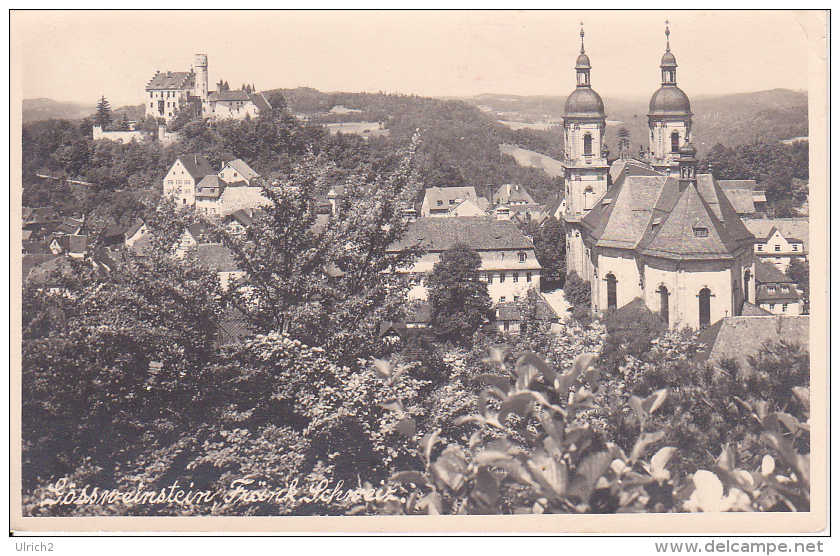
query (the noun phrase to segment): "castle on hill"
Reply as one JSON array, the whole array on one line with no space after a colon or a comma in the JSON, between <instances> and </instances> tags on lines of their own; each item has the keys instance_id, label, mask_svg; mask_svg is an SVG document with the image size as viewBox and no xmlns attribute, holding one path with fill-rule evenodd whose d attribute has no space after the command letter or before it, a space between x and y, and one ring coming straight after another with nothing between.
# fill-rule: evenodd
<instances>
[{"instance_id":1,"label":"castle on hill","mask_svg":"<svg viewBox=\"0 0 840 556\"><path fill-rule=\"evenodd\" d=\"M145 88L146 94L143 102L147 115L171 121L181 109L191 102L200 103L202 117L216 119L244 119L248 117L254 118L271 109L270 104L262 93L248 90L224 90L221 81L217 86L217 90L209 91L208 58L206 54L196 54L193 68L188 72L158 71Z\"/></svg>"},{"instance_id":2,"label":"castle on hill","mask_svg":"<svg viewBox=\"0 0 840 556\"><path fill-rule=\"evenodd\" d=\"M755 262L753 253L754 235L747 229L725 193L712 175L698 174L696 152L691 143L692 113L688 96L677 86L676 59L670 49L669 32L666 26L666 50L660 62L662 81L649 103L649 153L644 160L622 160L615 163L611 177L605 146L606 115L601 97L592 88L590 80L591 62L585 51L581 29L581 50L576 62L577 87L567 99L564 118L565 150L564 169L567 272L574 272L590 283L592 311L615 310L639 299L673 329L688 326L699 329L726 317L741 315L744 308L756 303Z\"/></svg>"}]
</instances>

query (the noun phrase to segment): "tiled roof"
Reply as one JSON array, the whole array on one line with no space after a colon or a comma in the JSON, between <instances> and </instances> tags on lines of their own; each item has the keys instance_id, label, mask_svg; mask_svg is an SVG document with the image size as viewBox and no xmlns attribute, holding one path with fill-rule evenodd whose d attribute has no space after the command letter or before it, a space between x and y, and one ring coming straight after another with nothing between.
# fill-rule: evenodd
<instances>
[{"instance_id":1,"label":"tiled roof","mask_svg":"<svg viewBox=\"0 0 840 556\"><path fill-rule=\"evenodd\" d=\"M634 176L650 176L663 175L643 162L633 159L621 160L620 158L613 163L609 170L609 176L613 184L617 183L619 179L629 175Z\"/></svg>"},{"instance_id":2,"label":"tiled roof","mask_svg":"<svg viewBox=\"0 0 840 556\"><path fill-rule=\"evenodd\" d=\"M508 321L517 322L521 320L521 315L519 309L519 303L515 302L503 302L496 305L497 314L495 318L499 321ZM537 301L536 306L536 319L546 321L558 321L560 317L541 296Z\"/></svg>"},{"instance_id":3,"label":"tiled roof","mask_svg":"<svg viewBox=\"0 0 840 556\"><path fill-rule=\"evenodd\" d=\"M223 101L249 101L250 98L247 92L242 90L234 90L232 91L218 91L209 93L209 97L208 98L210 102Z\"/></svg>"},{"instance_id":4,"label":"tiled roof","mask_svg":"<svg viewBox=\"0 0 840 556\"><path fill-rule=\"evenodd\" d=\"M239 175L248 180L259 177L259 174L255 171L246 163L242 160L237 158L228 162L226 165L230 167L238 173Z\"/></svg>"},{"instance_id":5,"label":"tiled roof","mask_svg":"<svg viewBox=\"0 0 840 556\"><path fill-rule=\"evenodd\" d=\"M188 233L199 243L209 243L213 235L213 230L211 226L203 222L197 222L187 227Z\"/></svg>"},{"instance_id":6,"label":"tiled roof","mask_svg":"<svg viewBox=\"0 0 840 556\"><path fill-rule=\"evenodd\" d=\"M87 235L71 235L73 236L68 236L69 238L67 249L68 252L76 254L84 254L87 249L87 242L88 238Z\"/></svg>"},{"instance_id":7,"label":"tiled roof","mask_svg":"<svg viewBox=\"0 0 840 556\"><path fill-rule=\"evenodd\" d=\"M214 174L207 174L196 186L196 191L195 196L205 198L217 198L221 196L223 190L227 184L226 182Z\"/></svg>"},{"instance_id":8,"label":"tiled roof","mask_svg":"<svg viewBox=\"0 0 840 556\"><path fill-rule=\"evenodd\" d=\"M258 109L261 113L265 111L271 110L271 106L265 97L262 93L253 93L249 95L250 99Z\"/></svg>"},{"instance_id":9,"label":"tiled roof","mask_svg":"<svg viewBox=\"0 0 840 556\"><path fill-rule=\"evenodd\" d=\"M773 264L761 261L756 261L755 266L755 277L756 283L761 284L773 283L777 284L784 283L793 283L794 281L775 267Z\"/></svg>"},{"instance_id":10,"label":"tiled roof","mask_svg":"<svg viewBox=\"0 0 840 556\"><path fill-rule=\"evenodd\" d=\"M428 252L443 252L457 243L464 243L472 249L479 251L533 249L533 244L518 230L513 222L492 218L494 217L473 217L444 218L436 217L421 217L410 223L402 239L388 248L392 252L401 250L417 245Z\"/></svg>"},{"instance_id":11,"label":"tiled roof","mask_svg":"<svg viewBox=\"0 0 840 556\"><path fill-rule=\"evenodd\" d=\"M230 214L225 218L225 222L229 223L234 220L238 221L242 226L247 227L253 223L253 219L255 215L255 211L252 209L240 209Z\"/></svg>"},{"instance_id":12,"label":"tiled roof","mask_svg":"<svg viewBox=\"0 0 840 556\"><path fill-rule=\"evenodd\" d=\"M59 276L67 277L71 276L73 272L69 259L65 256L60 256L47 261L34 267L27 275L26 280L39 285L51 285L57 283Z\"/></svg>"},{"instance_id":13,"label":"tiled roof","mask_svg":"<svg viewBox=\"0 0 840 556\"><path fill-rule=\"evenodd\" d=\"M195 88L195 74L191 72L168 72L162 73L160 72L155 75L146 88L147 91L164 89L171 90L183 90Z\"/></svg>"},{"instance_id":14,"label":"tiled roof","mask_svg":"<svg viewBox=\"0 0 840 556\"><path fill-rule=\"evenodd\" d=\"M22 278L25 280L31 270L36 267L59 256L51 253L46 253L44 254L25 254L22 258Z\"/></svg>"},{"instance_id":15,"label":"tiled roof","mask_svg":"<svg viewBox=\"0 0 840 556\"><path fill-rule=\"evenodd\" d=\"M723 189L725 194L735 210L739 215L754 214L756 211L754 203L753 192L748 189L731 189Z\"/></svg>"},{"instance_id":16,"label":"tiled roof","mask_svg":"<svg viewBox=\"0 0 840 556\"><path fill-rule=\"evenodd\" d=\"M809 342L809 316L792 317L776 316L741 316L739 317L725 317L698 335L698 342L703 346L698 355L699 360L717 362L727 358L735 358L742 367L748 365L748 357L756 355L765 341L778 341L782 340L801 343L807 349Z\"/></svg>"},{"instance_id":17,"label":"tiled roof","mask_svg":"<svg viewBox=\"0 0 840 556\"><path fill-rule=\"evenodd\" d=\"M209 269L218 272L233 272L239 270L234 254L229 248L220 243L203 243L195 246L189 253L188 257Z\"/></svg>"},{"instance_id":18,"label":"tiled roof","mask_svg":"<svg viewBox=\"0 0 840 556\"><path fill-rule=\"evenodd\" d=\"M797 302L801 300L801 296L793 285L785 285L783 289L781 285L770 286L766 285L761 285L756 290L756 300L758 303L775 302ZM784 288L788 290L786 292Z\"/></svg>"},{"instance_id":19,"label":"tiled roof","mask_svg":"<svg viewBox=\"0 0 840 556\"><path fill-rule=\"evenodd\" d=\"M678 260L720 258L728 258L740 247L752 243L753 237L747 229L721 189L709 175L698 176L696 187L690 184L682 186L680 180L662 175L646 176L631 175L622 171L617 182L609 188L604 196L582 220L582 225L590 231L587 242L599 247L633 249L643 254Z\"/></svg>"},{"instance_id":20,"label":"tiled roof","mask_svg":"<svg viewBox=\"0 0 840 556\"><path fill-rule=\"evenodd\" d=\"M783 236L789 240L795 238L802 241L803 245L804 253L809 253L809 218L774 218L772 219L747 219L745 222L746 227L760 240L764 241L772 235L774 228L780 232Z\"/></svg>"},{"instance_id":21,"label":"tiled roof","mask_svg":"<svg viewBox=\"0 0 840 556\"><path fill-rule=\"evenodd\" d=\"M499 188L493 195L492 202L495 203L511 204L522 203L532 205L536 204L532 197L524 187L518 184L502 184Z\"/></svg>"},{"instance_id":22,"label":"tiled roof","mask_svg":"<svg viewBox=\"0 0 840 556\"><path fill-rule=\"evenodd\" d=\"M125 236L127 239L133 237L145 224L142 218L138 217L129 229L125 232Z\"/></svg>"},{"instance_id":23,"label":"tiled roof","mask_svg":"<svg viewBox=\"0 0 840 556\"><path fill-rule=\"evenodd\" d=\"M467 198L476 199L478 196L474 186L465 186L463 187L434 187L426 188L424 192L425 199L430 210L447 210L453 206L457 202ZM438 201L442 201L442 205L438 206Z\"/></svg>"},{"instance_id":24,"label":"tiled roof","mask_svg":"<svg viewBox=\"0 0 840 556\"><path fill-rule=\"evenodd\" d=\"M219 323L219 343L223 345L228 344L235 343L248 336L251 332L249 328L247 319L243 313L236 307L230 307L222 316Z\"/></svg>"},{"instance_id":25,"label":"tiled roof","mask_svg":"<svg viewBox=\"0 0 840 556\"><path fill-rule=\"evenodd\" d=\"M717 180L718 184L726 191L735 189L733 190L745 189L750 191L754 191L757 185L756 180Z\"/></svg>"},{"instance_id":26,"label":"tiled roof","mask_svg":"<svg viewBox=\"0 0 840 556\"><path fill-rule=\"evenodd\" d=\"M51 252L46 242L23 241L23 251L28 254L35 255L47 254Z\"/></svg>"},{"instance_id":27,"label":"tiled roof","mask_svg":"<svg viewBox=\"0 0 840 556\"><path fill-rule=\"evenodd\" d=\"M203 155L196 154L178 156L178 159L184 166L187 171L193 178L197 182L205 176L211 174L215 174L215 171Z\"/></svg>"},{"instance_id":28,"label":"tiled roof","mask_svg":"<svg viewBox=\"0 0 840 556\"><path fill-rule=\"evenodd\" d=\"M768 311L749 302L745 301L742 305L741 316L768 316L773 314Z\"/></svg>"}]
</instances>

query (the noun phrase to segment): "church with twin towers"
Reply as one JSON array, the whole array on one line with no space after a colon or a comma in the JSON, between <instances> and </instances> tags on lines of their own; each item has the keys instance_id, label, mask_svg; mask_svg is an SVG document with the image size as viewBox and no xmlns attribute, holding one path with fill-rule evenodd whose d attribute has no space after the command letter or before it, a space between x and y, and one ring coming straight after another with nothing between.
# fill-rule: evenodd
<instances>
[{"instance_id":1,"label":"church with twin towers","mask_svg":"<svg viewBox=\"0 0 840 556\"><path fill-rule=\"evenodd\" d=\"M581 49L575 65L578 85L566 100L564 118L564 175L567 272L577 274L591 285L591 305L594 312L612 311L631 303L643 303L673 329L688 327L699 329L728 316L738 316L756 299L754 248L755 240L712 175L698 173L697 152L691 142L692 115L689 97L677 86L677 60L670 47L670 32L667 25L665 51L660 61L661 82L650 99L648 115L649 151L641 160L623 158L610 165L607 159L605 136L607 117L603 100L593 88L591 78L592 65L584 45L584 32L581 28Z\"/></svg>"}]
</instances>

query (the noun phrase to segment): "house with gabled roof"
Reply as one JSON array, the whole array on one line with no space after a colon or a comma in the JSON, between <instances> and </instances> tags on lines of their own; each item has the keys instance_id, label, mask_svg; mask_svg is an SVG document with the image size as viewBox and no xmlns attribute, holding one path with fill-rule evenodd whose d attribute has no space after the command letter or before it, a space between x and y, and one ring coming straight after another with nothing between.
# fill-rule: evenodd
<instances>
[{"instance_id":1,"label":"house with gabled roof","mask_svg":"<svg viewBox=\"0 0 840 556\"><path fill-rule=\"evenodd\" d=\"M172 198L178 206L194 206L196 201L196 186L207 175L216 175L215 171L208 161L200 154L180 155L173 164L163 181L163 192L165 197Z\"/></svg>"},{"instance_id":2,"label":"house with gabled roof","mask_svg":"<svg viewBox=\"0 0 840 556\"><path fill-rule=\"evenodd\" d=\"M130 248L148 233L148 227L142 218L138 217L125 233L125 246Z\"/></svg>"},{"instance_id":3,"label":"house with gabled roof","mask_svg":"<svg viewBox=\"0 0 840 556\"><path fill-rule=\"evenodd\" d=\"M225 181L215 174L208 174L201 179L196 186L195 191L195 206L197 210L212 215L217 214L219 209L218 201L227 185Z\"/></svg>"},{"instance_id":4,"label":"house with gabled roof","mask_svg":"<svg viewBox=\"0 0 840 556\"><path fill-rule=\"evenodd\" d=\"M755 268L756 295L755 304L769 313L777 315L796 316L802 313L802 298L793 280L779 270L772 264L762 261L756 261Z\"/></svg>"},{"instance_id":5,"label":"house with gabled roof","mask_svg":"<svg viewBox=\"0 0 840 556\"><path fill-rule=\"evenodd\" d=\"M757 185L755 180L718 180L718 183L724 191L735 209L742 217L754 217L765 211L766 205L766 196L764 191L757 189Z\"/></svg>"},{"instance_id":6,"label":"house with gabled roof","mask_svg":"<svg viewBox=\"0 0 840 556\"><path fill-rule=\"evenodd\" d=\"M242 160L237 158L226 163L223 167L218 176L228 184L233 185L243 185L250 186L253 180L260 177L258 173L252 169L249 165Z\"/></svg>"},{"instance_id":7,"label":"house with gabled roof","mask_svg":"<svg viewBox=\"0 0 840 556\"><path fill-rule=\"evenodd\" d=\"M510 221L497 219L491 216L454 218L420 217L410 223L402 238L387 248L393 253L419 247L423 253L412 266L400 271L412 277L413 285L409 293L409 299L426 299L428 295L425 285L425 278L433 269L442 253L457 243L464 243L481 257L480 278L487 283L489 294L494 303L516 301L530 289L539 290L541 266L536 258L533 243Z\"/></svg>"},{"instance_id":8,"label":"house with gabled roof","mask_svg":"<svg viewBox=\"0 0 840 556\"><path fill-rule=\"evenodd\" d=\"M809 349L809 316L788 317L771 315L772 316L748 316L726 317L716 322L698 336L697 341L701 347L696 356L697 361L718 365L727 360L733 360L743 369L750 368L750 358L757 356L762 346L769 342L777 343L783 341L799 345L804 349Z\"/></svg>"},{"instance_id":9,"label":"house with gabled roof","mask_svg":"<svg viewBox=\"0 0 840 556\"><path fill-rule=\"evenodd\" d=\"M426 188L423 193L423 198L420 204L420 214L423 217L438 216L449 216L449 211L454 208L466 199L471 199L477 206L479 202L479 197L474 186L465 186L461 187L434 187Z\"/></svg>"},{"instance_id":10,"label":"house with gabled roof","mask_svg":"<svg viewBox=\"0 0 840 556\"><path fill-rule=\"evenodd\" d=\"M757 238L754 248L754 253L757 259L772 264L782 272L786 272L791 261L795 259L802 261L807 260L809 249L809 218L774 218L772 219L751 219L745 220L745 225Z\"/></svg>"}]
</instances>

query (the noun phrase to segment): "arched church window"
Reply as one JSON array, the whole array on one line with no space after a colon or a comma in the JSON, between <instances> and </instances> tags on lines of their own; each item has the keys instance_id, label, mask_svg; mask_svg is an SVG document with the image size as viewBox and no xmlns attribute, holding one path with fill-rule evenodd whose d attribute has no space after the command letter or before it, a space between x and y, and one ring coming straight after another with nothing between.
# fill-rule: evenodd
<instances>
[{"instance_id":1,"label":"arched church window","mask_svg":"<svg viewBox=\"0 0 840 556\"><path fill-rule=\"evenodd\" d=\"M680 144L680 137L678 131L674 131L671 135L671 153L678 153L680 147L679 142Z\"/></svg>"},{"instance_id":2,"label":"arched church window","mask_svg":"<svg viewBox=\"0 0 840 556\"><path fill-rule=\"evenodd\" d=\"M617 308L617 280L615 276L610 272L605 278L607 285L607 310L613 310Z\"/></svg>"},{"instance_id":3,"label":"arched church window","mask_svg":"<svg viewBox=\"0 0 840 556\"><path fill-rule=\"evenodd\" d=\"M708 288L704 287L700 291L698 296L699 300L699 323L701 329L710 325L710 307L711 293Z\"/></svg>"},{"instance_id":4,"label":"arched church window","mask_svg":"<svg viewBox=\"0 0 840 556\"><path fill-rule=\"evenodd\" d=\"M584 155L589 156L593 154L592 150L592 146L593 140L590 133L585 134L583 139Z\"/></svg>"},{"instance_id":5,"label":"arched church window","mask_svg":"<svg viewBox=\"0 0 840 556\"><path fill-rule=\"evenodd\" d=\"M669 323L669 293L667 287L663 284L658 288L657 292L659 295L660 306L659 313L663 321L667 324Z\"/></svg>"}]
</instances>

